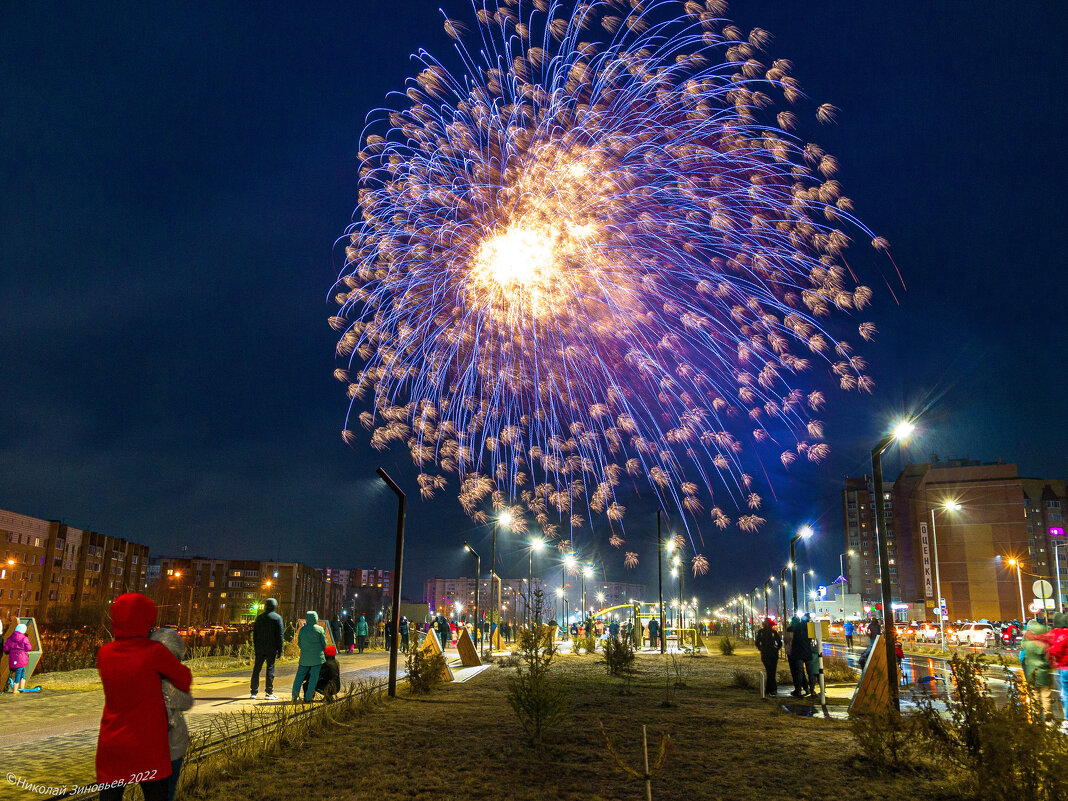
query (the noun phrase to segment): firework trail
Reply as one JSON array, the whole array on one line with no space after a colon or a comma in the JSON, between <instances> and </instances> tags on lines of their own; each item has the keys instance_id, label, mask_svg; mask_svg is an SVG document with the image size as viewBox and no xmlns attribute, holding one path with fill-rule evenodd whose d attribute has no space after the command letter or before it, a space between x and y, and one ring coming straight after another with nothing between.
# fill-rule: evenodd
<instances>
[{"instance_id":1,"label":"firework trail","mask_svg":"<svg viewBox=\"0 0 1068 801\"><path fill-rule=\"evenodd\" d=\"M733 524L721 505L740 510L734 524L746 532L758 528L761 501L746 470L743 443L770 450L786 467L800 457L816 463L828 455L821 422L812 417L825 403L822 389L793 385L805 370L849 390L872 390L864 361L828 330L830 322L868 304L872 290L851 283L843 255L854 233L886 249L856 217L837 180L835 158L788 133L798 122L793 112L772 110L774 96L794 105L806 102L787 60L761 61L770 35L757 28L745 34L723 17L723 2L613 0L572 4L537 0L475 4L471 25L445 20L464 69L455 75L424 51L401 108L374 116L364 135L358 204L335 293L341 367L336 372L352 399L345 439L353 442L352 417L369 430L373 447L406 446L420 469L418 483L426 499L456 480L461 505L478 522L491 510L510 511L518 531L536 522L550 538L568 534L600 514L611 522L614 546L622 546L623 482L648 483L663 503L699 521L706 513L721 530ZM822 123L834 120L835 108L824 104L812 112ZM861 321L858 334L869 340L876 327ZM696 554L693 569L707 570L707 559ZM713 484L729 503L712 501Z\"/></svg>"}]
</instances>

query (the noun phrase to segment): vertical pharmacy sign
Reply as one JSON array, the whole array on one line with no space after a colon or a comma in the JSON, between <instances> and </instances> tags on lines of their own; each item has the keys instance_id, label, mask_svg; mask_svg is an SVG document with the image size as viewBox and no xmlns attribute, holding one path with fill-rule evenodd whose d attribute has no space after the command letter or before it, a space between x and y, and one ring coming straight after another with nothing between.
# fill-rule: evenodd
<instances>
[{"instance_id":1,"label":"vertical pharmacy sign","mask_svg":"<svg viewBox=\"0 0 1068 801\"><path fill-rule=\"evenodd\" d=\"M934 586L930 547L929 540L928 527L926 522L920 522L920 530L922 561L924 577L925 598L934 598Z\"/></svg>"}]
</instances>

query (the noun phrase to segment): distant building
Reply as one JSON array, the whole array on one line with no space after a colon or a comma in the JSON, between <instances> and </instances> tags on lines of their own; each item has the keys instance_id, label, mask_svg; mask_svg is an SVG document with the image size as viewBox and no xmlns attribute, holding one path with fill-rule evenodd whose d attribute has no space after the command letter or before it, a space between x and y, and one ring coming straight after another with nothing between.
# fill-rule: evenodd
<instances>
[{"instance_id":1,"label":"distant building","mask_svg":"<svg viewBox=\"0 0 1068 801\"><path fill-rule=\"evenodd\" d=\"M279 601L279 612L285 620L302 619L307 611L314 610L323 618L333 618L344 610L344 586L324 580L319 570L302 563L193 557L160 557L160 580L154 592L161 609L161 620L171 625L203 625L251 622L260 611L266 598L273 597Z\"/></svg>"},{"instance_id":2,"label":"distant building","mask_svg":"<svg viewBox=\"0 0 1068 801\"><path fill-rule=\"evenodd\" d=\"M599 581L594 577L582 582L570 577L564 589L564 597L560 598L556 591L561 584L543 584L541 578L534 576L534 590L543 589L543 599L546 616L560 620L563 616L565 598L569 617L577 615L582 607L581 591L584 585L586 597L586 609L593 610L629 603L633 600L648 600L645 584ZM461 616L473 612L475 600L475 578L433 578L425 580L423 600L438 613L455 616L459 605ZM526 591L527 579L502 579L495 581L494 588L500 587L501 612L505 620L515 620L517 612L520 619L525 615ZM479 583L479 611L485 615L494 605L489 599L490 579L480 579ZM673 596L665 589L665 602ZM598 598L598 593L604 597L603 601Z\"/></svg>"},{"instance_id":3,"label":"distant building","mask_svg":"<svg viewBox=\"0 0 1068 801\"><path fill-rule=\"evenodd\" d=\"M58 521L47 521L0 509L0 546L3 550L3 558L0 562L0 614L5 620L18 613L21 602L23 616L34 616L45 621L51 613L104 605L123 592L138 591L144 587L149 558L149 547L92 531L75 528Z\"/></svg>"},{"instance_id":4,"label":"distant building","mask_svg":"<svg viewBox=\"0 0 1068 801\"><path fill-rule=\"evenodd\" d=\"M1020 619L1020 585L1009 558L1021 563L1025 606L1030 606L1034 596L1030 586L1036 577L1047 577L1057 586L1052 549L1064 530L1058 527L1065 504L1065 482L1019 478L1016 465L965 460L938 461L934 456L929 464L908 464L894 482L884 484L891 594L900 618L937 620L939 584L949 620ZM851 592L860 593L866 612L881 605L881 577L875 534L874 496L869 477L849 478L842 492L845 551L849 551L846 574ZM946 509L949 502L961 504L960 510ZM1062 581L1062 588L1068 591L1068 581Z\"/></svg>"}]
</instances>

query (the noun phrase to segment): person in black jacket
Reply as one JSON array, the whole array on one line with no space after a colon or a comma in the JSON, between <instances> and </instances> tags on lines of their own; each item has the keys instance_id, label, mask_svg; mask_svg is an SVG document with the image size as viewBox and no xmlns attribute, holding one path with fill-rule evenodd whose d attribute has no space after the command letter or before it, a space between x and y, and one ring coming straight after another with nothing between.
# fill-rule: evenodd
<instances>
[{"instance_id":1,"label":"person in black jacket","mask_svg":"<svg viewBox=\"0 0 1068 801\"><path fill-rule=\"evenodd\" d=\"M269 597L264 604L264 612L258 615L254 623L252 637L255 656L255 662L251 680L251 697L256 698L258 694L259 677L262 666L266 663L266 700L276 700L273 692L275 659L281 657L283 650L283 622L281 616L276 612L277 600Z\"/></svg>"},{"instance_id":2,"label":"person in black jacket","mask_svg":"<svg viewBox=\"0 0 1068 801\"><path fill-rule=\"evenodd\" d=\"M353 652L355 643L355 624L351 617L346 616L343 623L343 648L350 654Z\"/></svg>"},{"instance_id":3,"label":"person in black jacket","mask_svg":"<svg viewBox=\"0 0 1068 801\"><path fill-rule=\"evenodd\" d=\"M756 633L755 644L760 652L766 675L766 694L772 696L777 695L777 667L779 659L779 654L782 647L782 637L772 626L770 620L766 618Z\"/></svg>"},{"instance_id":4,"label":"person in black jacket","mask_svg":"<svg viewBox=\"0 0 1068 801\"><path fill-rule=\"evenodd\" d=\"M808 633L808 625L806 621L795 617L791 619L793 634L790 655L793 666L793 674L795 687L790 696L798 697L815 692L812 684L810 663L813 655L812 645Z\"/></svg>"}]
</instances>

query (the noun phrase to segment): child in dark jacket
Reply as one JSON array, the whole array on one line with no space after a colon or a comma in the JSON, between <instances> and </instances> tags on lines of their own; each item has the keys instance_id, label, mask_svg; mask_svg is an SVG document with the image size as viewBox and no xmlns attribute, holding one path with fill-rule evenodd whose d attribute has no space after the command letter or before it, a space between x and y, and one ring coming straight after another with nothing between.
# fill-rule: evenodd
<instances>
[{"instance_id":1,"label":"child in dark jacket","mask_svg":"<svg viewBox=\"0 0 1068 801\"><path fill-rule=\"evenodd\" d=\"M168 679L162 678L162 690L167 710L168 726L168 739L172 770L168 783L167 801L173 801L184 757L189 746L189 734L183 711L191 709L194 703L192 695L177 689ZM184 642L174 629L160 628L151 632L150 639L162 643L180 660L184 660L186 649Z\"/></svg>"}]
</instances>

